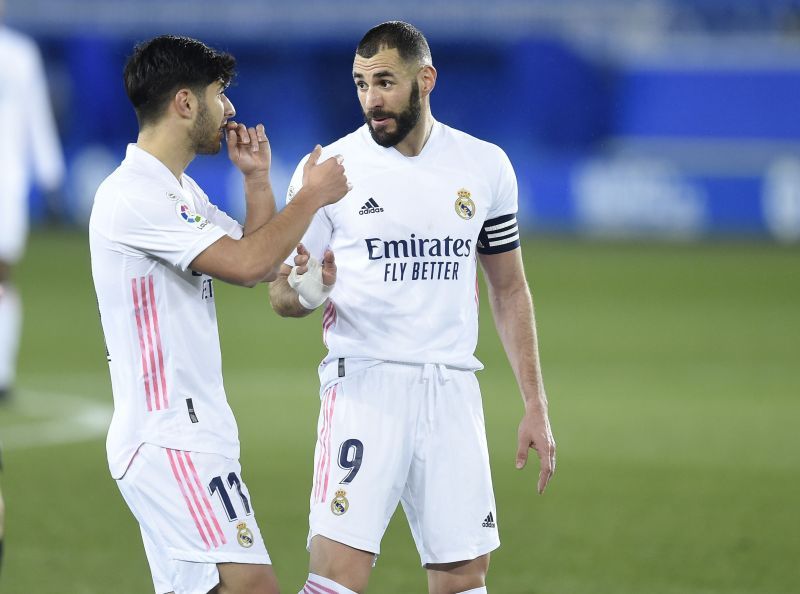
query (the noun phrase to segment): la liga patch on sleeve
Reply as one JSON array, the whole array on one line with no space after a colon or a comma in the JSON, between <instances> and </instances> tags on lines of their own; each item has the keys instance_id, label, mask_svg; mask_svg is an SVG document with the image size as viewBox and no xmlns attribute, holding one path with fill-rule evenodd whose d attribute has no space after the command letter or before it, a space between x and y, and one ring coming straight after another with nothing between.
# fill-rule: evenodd
<instances>
[{"instance_id":1,"label":"la liga patch on sleeve","mask_svg":"<svg viewBox=\"0 0 800 594\"><path fill-rule=\"evenodd\" d=\"M199 230L202 230L208 227L211 223L206 218L192 211L190 205L184 201L178 201L176 204L176 212L183 221Z\"/></svg>"}]
</instances>

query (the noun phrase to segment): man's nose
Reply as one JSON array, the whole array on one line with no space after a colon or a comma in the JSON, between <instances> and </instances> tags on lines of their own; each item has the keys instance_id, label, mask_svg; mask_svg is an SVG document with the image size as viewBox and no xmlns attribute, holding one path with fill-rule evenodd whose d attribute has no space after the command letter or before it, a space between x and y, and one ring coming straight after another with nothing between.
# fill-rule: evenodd
<instances>
[{"instance_id":1,"label":"man's nose","mask_svg":"<svg viewBox=\"0 0 800 594\"><path fill-rule=\"evenodd\" d=\"M381 93L377 90L371 87L371 88L367 90L365 104L368 111L377 107L382 107L383 103L383 98Z\"/></svg>"},{"instance_id":2,"label":"man's nose","mask_svg":"<svg viewBox=\"0 0 800 594\"><path fill-rule=\"evenodd\" d=\"M224 115L226 119L230 119L234 117L236 113L235 108L230 100L224 95L224 106L225 110Z\"/></svg>"}]
</instances>

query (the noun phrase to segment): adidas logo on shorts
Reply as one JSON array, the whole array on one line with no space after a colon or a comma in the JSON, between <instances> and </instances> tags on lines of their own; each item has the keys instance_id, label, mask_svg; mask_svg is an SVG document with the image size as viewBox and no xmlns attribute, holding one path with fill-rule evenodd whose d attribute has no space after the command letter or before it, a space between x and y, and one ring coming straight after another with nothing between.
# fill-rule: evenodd
<instances>
[{"instance_id":1,"label":"adidas logo on shorts","mask_svg":"<svg viewBox=\"0 0 800 594\"><path fill-rule=\"evenodd\" d=\"M495 528L496 526L491 510L485 519L482 524L483 527L490 528Z\"/></svg>"},{"instance_id":2,"label":"adidas logo on shorts","mask_svg":"<svg viewBox=\"0 0 800 594\"><path fill-rule=\"evenodd\" d=\"M371 197L361 208L358 213L359 215L363 215L382 212L385 210L377 204L378 203Z\"/></svg>"}]
</instances>

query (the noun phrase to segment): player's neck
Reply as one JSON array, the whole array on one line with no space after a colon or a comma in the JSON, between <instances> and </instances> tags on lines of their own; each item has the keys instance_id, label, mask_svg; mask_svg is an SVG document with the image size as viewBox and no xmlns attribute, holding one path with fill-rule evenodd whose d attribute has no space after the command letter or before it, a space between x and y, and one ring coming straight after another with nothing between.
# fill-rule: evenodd
<instances>
[{"instance_id":1,"label":"player's neck","mask_svg":"<svg viewBox=\"0 0 800 594\"><path fill-rule=\"evenodd\" d=\"M179 181L185 170L196 154L187 148L188 144L182 136L165 127L153 126L140 131L136 145L155 157L164 164Z\"/></svg>"},{"instance_id":2,"label":"player's neck","mask_svg":"<svg viewBox=\"0 0 800 594\"><path fill-rule=\"evenodd\" d=\"M401 142L395 145L395 149L406 157L414 157L420 154L427 142L430 136L434 122L434 120L430 110L424 110L421 115L417 124Z\"/></svg>"}]
</instances>

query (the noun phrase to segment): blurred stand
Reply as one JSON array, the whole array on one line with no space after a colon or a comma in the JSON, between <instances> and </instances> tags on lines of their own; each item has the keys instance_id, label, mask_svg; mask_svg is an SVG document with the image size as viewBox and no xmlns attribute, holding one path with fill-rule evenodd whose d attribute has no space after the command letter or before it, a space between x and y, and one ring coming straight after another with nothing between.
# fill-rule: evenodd
<instances>
[{"instance_id":1,"label":"blurred stand","mask_svg":"<svg viewBox=\"0 0 800 594\"><path fill-rule=\"evenodd\" d=\"M242 0L228 2L151 0L13 0L8 3L9 20L38 37L44 49L70 168L64 216L76 223L85 221L97 183L117 165L137 130L121 85L121 66L135 41L166 32L198 36L237 55L240 77L230 93L243 122L265 121L273 146L275 187L280 194L292 165L317 142L328 143L358 126L362 122L349 73L355 44L364 28L395 17L416 23L431 39L439 76L432 100L442 121L503 146L514 164L520 181L520 219L527 231L683 239L722 235L800 241L800 120L794 113L800 97L800 11L795 0L515 0L441 2L376 0L372 2L300 0L291 3ZM232 214L242 216L242 193L224 158L194 162L189 171ZM31 206L36 220L44 218L44 201L35 196Z\"/></svg>"}]
</instances>

